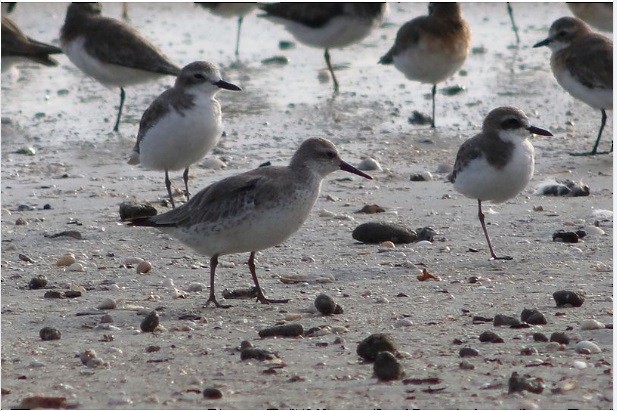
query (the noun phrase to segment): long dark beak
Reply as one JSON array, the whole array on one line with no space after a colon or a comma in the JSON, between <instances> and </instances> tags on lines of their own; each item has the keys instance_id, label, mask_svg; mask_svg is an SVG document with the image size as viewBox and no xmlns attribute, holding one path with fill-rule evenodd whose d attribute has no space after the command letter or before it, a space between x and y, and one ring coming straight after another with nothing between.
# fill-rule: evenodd
<instances>
[{"instance_id":1,"label":"long dark beak","mask_svg":"<svg viewBox=\"0 0 617 411\"><path fill-rule=\"evenodd\" d=\"M548 38L546 39L541 41L535 44L533 47L534 48L545 46L548 46L551 42L552 40Z\"/></svg>"},{"instance_id":2,"label":"long dark beak","mask_svg":"<svg viewBox=\"0 0 617 411\"><path fill-rule=\"evenodd\" d=\"M227 82L223 80L219 80L218 82L212 83L220 88L221 88L234 91L240 91L243 90L239 87L231 83Z\"/></svg>"},{"instance_id":3,"label":"long dark beak","mask_svg":"<svg viewBox=\"0 0 617 411\"><path fill-rule=\"evenodd\" d=\"M552 136L554 135L550 132L544 129L533 126L529 126L527 129L529 132L534 134L546 136Z\"/></svg>"},{"instance_id":4,"label":"long dark beak","mask_svg":"<svg viewBox=\"0 0 617 411\"><path fill-rule=\"evenodd\" d=\"M341 161L340 165L340 169L363 177L368 179L372 179L373 178L369 175L361 171L347 163L343 161Z\"/></svg>"}]
</instances>

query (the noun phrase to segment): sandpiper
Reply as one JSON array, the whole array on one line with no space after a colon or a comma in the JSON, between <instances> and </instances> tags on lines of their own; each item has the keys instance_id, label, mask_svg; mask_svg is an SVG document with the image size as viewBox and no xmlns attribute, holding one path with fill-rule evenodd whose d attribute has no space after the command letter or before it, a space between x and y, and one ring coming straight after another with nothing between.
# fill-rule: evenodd
<instances>
[{"instance_id":1,"label":"sandpiper","mask_svg":"<svg viewBox=\"0 0 617 411\"><path fill-rule=\"evenodd\" d=\"M118 131L125 95L124 86L141 83L167 75L177 76L181 69L160 53L160 51L133 28L124 22L102 16L100 3L71 3L68 8L60 39L62 49L71 61L86 74L108 87L120 87L120 104L115 124L114 131Z\"/></svg>"},{"instance_id":2,"label":"sandpiper","mask_svg":"<svg viewBox=\"0 0 617 411\"><path fill-rule=\"evenodd\" d=\"M239 57L239 48L241 28L244 17L253 11L257 7L257 3L230 3L208 2L195 2L204 8L209 9L211 13L219 16L228 18L231 17L237 17L237 32L236 41L235 56Z\"/></svg>"},{"instance_id":3,"label":"sandpiper","mask_svg":"<svg viewBox=\"0 0 617 411\"><path fill-rule=\"evenodd\" d=\"M259 6L266 14L259 17L265 17L274 22L282 24L298 41L309 46L325 49L324 56L328 69L332 77L335 93L339 92L339 86L330 61L329 48L342 48L360 41L369 35L373 29L381 23L387 11L387 3L276 3Z\"/></svg>"},{"instance_id":4,"label":"sandpiper","mask_svg":"<svg viewBox=\"0 0 617 411\"><path fill-rule=\"evenodd\" d=\"M581 3L577 3L567 2L566 4L575 16L599 30L611 32L613 31L613 2L603 2L595 3L591 2Z\"/></svg>"},{"instance_id":5,"label":"sandpiper","mask_svg":"<svg viewBox=\"0 0 617 411\"><path fill-rule=\"evenodd\" d=\"M461 15L460 5L456 3L429 3L429 15L415 18L404 24L398 31L394 45L380 60L380 64L392 64L409 79L426 83L432 84L432 112L431 127L435 128L435 104L436 84L454 75L464 63L470 49L471 37L470 27Z\"/></svg>"},{"instance_id":6,"label":"sandpiper","mask_svg":"<svg viewBox=\"0 0 617 411\"><path fill-rule=\"evenodd\" d=\"M58 62L49 56L52 54L61 54L62 50L55 46L40 42L28 37L18 28L16 24L7 17L2 17L1 22L1 60L2 72L7 71L11 66L19 61L24 61L28 60L48 66L57 66Z\"/></svg>"},{"instance_id":7,"label":"sandpiper","mask_svg":"<svg viewBox=\"0 0 617 411\"><path fill-rule=\"evenodd\" d=\"M128 163L133 165L141 163L146 168L165 171L165 182L171 204L175 208L168 171L184 169L185 196L189 199L188 178L190 165L200 160L217 144L222 132L221 106L214 97L220 89L239 91L239 87L223 80L218 68L209 62L198 61L189 64L182 69L173 88L167 90L154 100L142 116L136 143Z\"/></svg>"},{"instance_id":8,"label":"sandpiper","mask_svg":"<svg viewBox=\"0 0 617 411\"><path fill-rule=\"evenodd\" d=\"M575 98L584 102L593 108L601 110L602 115L601 124L596 141L591 151L583 153L570 153L574 155L586 155L605 154L609 152L598 152L597 150L607 118L606 110L612 110L613 102L613 44L612 40L602 35L593 32L587 24L581 20L573 17L562 17L551 24L548 38L535 44L533 47L547 46L552 50L551 61L551 66L553 74L558 83L570 94Z\"/></svg>"},{"instance_id":9,"label":"sandpiper","mask_svg":"<svg viewBox=\"0 0 617 411\"><path fill-rule=\"evenodd\" d=\"M478 216L483 229L492 259L512 259L508 256L497 257L494 251L485 224L484 215L482 211L482 201L503 202L514 197L525 188L533 175L534 169L534 148L527 138L530 134L549 136L553 135L549 131L530 125L527 117L520 109L512 107L500 107L491 111L486 117L483 123L482 132L464 142L459 149L452 174L448 180L454 184L455 190L470 198L477 199L478 203Z\"/></svg>"},{"instance_id":10,"label":"sandpiper","mask_svg":"<svg viewBox=\"0 0 617 411\"><path fill-rule=\"evenodd\" d=\"M254 261L256 252L280 244L298 230L306 219L318 197L322 180L330 173L339 169L370 179L372 178L340 159L336 147L329 141L322 138L310 138L303 142L293 156L288 166L267 166L223 179L202 190L181 206L160 215L133 220L128 225L156 227L173 236L197 252L210 257L210 291L206 306L211 302L218 307L228 308L216 300L214 289L215 272L219 256L228 254L250 252L248 264L257 292L257 300L262 303L283 303L289 300L275 300L266 298L258 282Z\"/></svg>"}]
</instances>

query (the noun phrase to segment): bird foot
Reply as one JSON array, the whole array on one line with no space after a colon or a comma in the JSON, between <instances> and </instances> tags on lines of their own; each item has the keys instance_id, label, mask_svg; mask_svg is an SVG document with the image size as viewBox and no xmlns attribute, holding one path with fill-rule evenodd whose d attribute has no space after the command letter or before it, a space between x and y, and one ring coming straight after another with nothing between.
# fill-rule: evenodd
<instances>
[{"instance_id":1,"label":"bird foot","mask_svg":"<svg viewBox=\"0 0 617 411\"><path fill-rule=\"evenodd\" d=\"M280 303L287 303L291 300L287 299L267 299L263 293L259 293L256 300L263 304Z\"/></svg>"},{"instance_id":2,"label":"bird foot","mask_svg":"<svg viewBox=\"0 0 617 411\"><path fill-rule=\"evenodd\" d=\"M231 305L227 305L221 304L217 301L214 295L210 295L209 299L206 302L205 307L207 307L211 302L214 303L217 308L222 308L226 309L232 307Z\"/></svg>"},{"instance_id":3,"label":"bird foot","mask_svg":"<svg viewBox=\"0 0 617 411\"><path fill-rule=\"evenodd\" d=\"M491 258L491 260L512 260L514 259L510 256L499 256L493 255Z\"/></svg>"}]
</instances>

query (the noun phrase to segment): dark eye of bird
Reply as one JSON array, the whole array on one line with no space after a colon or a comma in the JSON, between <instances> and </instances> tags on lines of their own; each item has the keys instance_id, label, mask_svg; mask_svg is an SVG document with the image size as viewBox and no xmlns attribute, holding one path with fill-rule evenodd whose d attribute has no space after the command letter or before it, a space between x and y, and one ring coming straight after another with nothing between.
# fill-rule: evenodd
<instances>
[{"instance_id":1,"label":"dark eye of bird","mask_svg":"<svg viewBox=\"0 0 617 411\"><path fill-rule=\"evenodd\" d=\"M334 159L336 157L336 153L332 152L327 152L326 155L329 159Z\"/></svg>"},{"instance_id":2,"label":"dark eye of bird","mask_svg":"<svg viewBox=\"0 0 617 411\"><path fill-rule=\"evenodd\" d=\"M510 118L505 120L501 123L501 127L504 129L514 129L519 128L521 127L521 123L517 119L513 118Z\"/></svg>"},{"instance_id":3,"label":"dark eye of bird","mask_svg":"<svg viewBox=\"0 0 617 411\"><path fill-rule=\"evenodd\" d=\"M201 80L205 80L205 76L204 75L200 73L196 73L195 75L194 73L194 78Z\"/></svg>"}]
</instances>

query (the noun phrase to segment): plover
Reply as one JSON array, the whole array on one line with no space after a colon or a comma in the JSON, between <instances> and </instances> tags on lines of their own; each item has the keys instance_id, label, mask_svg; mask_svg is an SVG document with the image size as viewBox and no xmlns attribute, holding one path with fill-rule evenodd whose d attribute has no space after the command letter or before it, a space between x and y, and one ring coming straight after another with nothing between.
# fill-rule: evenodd
<instances>
[{"instance_id":1,"label":"plover","mask_svg":"<svg viewBox=\"0 0 617 411\"><path fill-rule=\"evenodd\" d=\"M165 91L147 108L142 117L136 143L128 163L133 165L141 163L146 168L165 171L165 182L171 204L175 208L168 171L184 169L185 196L189 199L188 178L190 165L200 160L217 144L222 132L221 108L214 95L221 89L239 91L239 87L223 80L218 68L212 64L204 61L196 61L185 66L176 80L174 87Z\"/></svg>"},{"instance_id":2,"label":"plover","mask_svg":"<svg viewBox=\"0 0 617 411\"><path fill-rule=\"evenodd\" d=\"M482 201L503 202L514 197L526 187L534 172L534 148L527 138L530 134L549 136L553 135L549 131L530 125L527 117L520 109L512 107L500 107L491 111L485 118L483 123L482 132L464 142L458 151L453 171L448 180L454 184L454 189L469 198L478 199L478 217L483 229L492 259L512 259L508 256L498 257L494 252L485 223L484 215L482 211Z\"/></svg>"},{"instance_id":3,"label":"plover","mask_svg":"<svg viewBox=\"0 0 617 411\"><path fill-rule=\"evenodd\" d=\"M237 17L237 32L236 41L235 56L239 57L239 48L241 28L244 17L253 11L257 7L257 3L230 3L208 2L197 2L195 3L209 10L213 14L223 17L229 18L230 17Z\"/></svg>"},{"instance_id":4,"label":"plover","mask_svg":"<svg viewBox=\"0 0 617 411\"><path fill-rule=\"evenodd\" d=\"M591 2L583 3L575 3L567 2L566 4L575 16L599 30L613 32L613 2L605 2L595 3Z\"/></svg>"},{"instance_id":5,"label":"plover","mask_svg":"<svg viewBox=\"0 0 617 411\"><path fill-rule=\"evenodd\" d=\"M60 43L63 50L70 60L83 72L108 87L120 87L120 105L113 131L118 131L125 97L124 86L141 83L167 75L177 76L181 69L173 63L166 57L152 44L138 33L134 28L123 22L102 16L100 3L71 3L68 8L65 21L61 31Z\"/></svg>"},{"instance_id":6,"label":"plover","mask_svg":"<svg viewBox=\"0 0 617 411\"><path fill-rule=\"evenodd\" d=\"M259 17L265 17L274 22L282 24L298 41L309 46L325 49L324 56L328 69L332 77L335 93L339 92L339 85L331 64L329 49L334 48L342 48L360 41L369 35L373 29L381 23L387 11L387 3L276 3L259 6L266 14Z\"/></svg>"},{"instance_id":7,"label":"plover","mask_svg":"<svg viewBox=\"0 0 617 411\"><path fill-rule=\"evenodd\" d=\"M16 24L7 17L1 17L1 60L2 72L7 71L11 66L19 61L28 60L48 66L57 66L58 62L49 56L53 54L61 54L62 50L55 46L40 42L28 37L18 28Z\"/></svg>"},{"instance_id":8,"label":"plover","mask_svg":"<svg viewBox=\"0 0 617 411\"><path fill-rule=\"evenodd\" d=\"M574 155L585 155L606 154L607 152L598 153L597 149L607 120L606 110L612 110L613 104L613 43L611 39L593 32L589 26L581 20L573 17L562 17L551 24L548 38L535 44L533 47L547 46L552 50L551 61L551 66L553 74L559 85L575 98L584 102L593 108L600 110L602 115L601 124L596 141L591 151L587 153L570 153Z\"/></svg>"},{"instance_id":9,"label":"plover","mask_svg":"<svg viewBox=\"0 0 617 411\"><path fill-rule=\"evenodd\" d=\"M250 252L248 264L257 292L257 300L262 303L283 303L289 300L274 300L266 298L259 284L255 269L255 253L283 242L299 229L308 216L319 195L322 180L330 173L340 169L370 179L372 178L340 159L336 147L329 141L322 138L310 138L303 142L293 156L288 166L267 166L223 179L203 189L182 206L159 215L133 220L128 225L156 227L176 238L197 252L210 257L210 292L206 305L212 302L218 307L228 307L215 300L214 279L219 256L228 254Z\"/></svg>"},{"instance_id":10,"label":"plover","mask_svg":"<svg viewBox=\"0 0 617 411\"><path fill-rule=\"evenodd\" d=\"M395 42L391 49L380 59L379 64L392 64L409 79L426 83L432 84L432 112L431 127L435 129L435 104L436 84L454 75L464 63L469 51L471 40L471 31L468 24L462 17L459 4L455 3L429 3L429 15L415 18L405 24L398 30Z\"/></svg>"}]
</instances>

